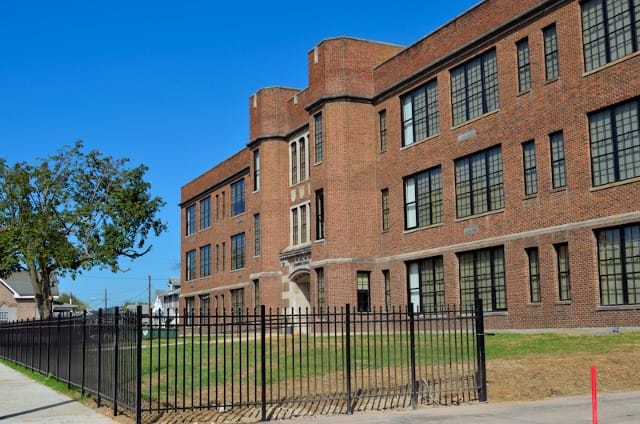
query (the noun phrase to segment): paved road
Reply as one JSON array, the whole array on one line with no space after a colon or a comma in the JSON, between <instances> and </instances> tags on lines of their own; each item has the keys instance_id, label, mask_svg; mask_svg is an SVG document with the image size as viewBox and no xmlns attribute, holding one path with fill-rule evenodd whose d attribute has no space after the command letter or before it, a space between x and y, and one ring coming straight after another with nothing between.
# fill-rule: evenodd
<instances>
[{"instance_id":1,"label":"paved road","mask_svg":"<svg viewBox=\"0 0 640 424\"><path fill-rule=\"evenodd\" d=\"M0 363L0 422L5 423L42 423L55 424L70 423L113 424L115 421L89 407L51 389Z\"/></svg>"}]
</instances>

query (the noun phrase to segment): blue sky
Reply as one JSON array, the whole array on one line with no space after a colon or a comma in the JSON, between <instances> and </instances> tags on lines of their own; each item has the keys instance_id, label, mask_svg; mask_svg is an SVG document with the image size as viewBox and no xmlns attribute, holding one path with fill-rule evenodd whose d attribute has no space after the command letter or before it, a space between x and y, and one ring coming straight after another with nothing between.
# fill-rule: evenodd
<instances>
[{"instance_id":1,"label":"blue sky","mask_svg":"<svg viewBox=\"0 0 640 424\"><path fill-rule=\"evenodd\" d=\"M307 86L307 52L324 39L343 35L404 45L410 45L476 4L476 0L441 2L392 3L375 0L307 2L286 0L229 2L211 0L157 1L97 1L1 0L0 7L0 155L11 163L19 161L34 162L81 138L86 147L116 157L129 157L133 166L142 163L149 167L147 179L152 185L152 193L168 202L161 214L170 231L151 241L154 249L148 255L129 264L129 271L117 274L95 270L87 272L74 281L65 278L61 282L62 291L70 291L94 307L103 306L106 287L109 306L129 301L146 301L149 276L154 290L165 288L168 277L180 275L180 187L245 146L248 141L248 98L261 87L280 86L303 88Z\"/></svg>"}]
</instances>

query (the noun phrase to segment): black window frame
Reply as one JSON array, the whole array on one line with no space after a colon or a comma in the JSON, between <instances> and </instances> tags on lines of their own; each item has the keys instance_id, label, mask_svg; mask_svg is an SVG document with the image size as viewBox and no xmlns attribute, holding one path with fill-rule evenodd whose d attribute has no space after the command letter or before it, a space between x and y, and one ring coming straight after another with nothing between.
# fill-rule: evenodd
<instances>
[{"instance_id":1,"label":"black window frame","mask_svg":"<svg viewBox=\"0 0 640 424\"><path fill-rule=\"evenodd\" d=\"M538 189L537 166L535 144L534 139L526 142L522 143L523 171L525 196L531 196L538 193Z\"/></svg>"},{"instance_id":2,"label":"black window frame","mask_svg":"<svg viewBox=\"0 0 640 424\"><path fill-rule=\"evenodd\" d=\"M458 219L504 209L504 181L502 151L501 144L488 149L454 160L455 174L456 200L456 215ZM484 166L479 167L485 171L480 175L474 166L478 160L484 161ZM478 184L476 180L484 180L484 187L474 187ZM468 199L468 213L462 212L467 210L466 203L461 202ZM497 152L497 161L491 156ZM486 209L477 207L486 203ZM478 196L483 190L486 196Z\"/></svg>"},{"instance_id":3,"label":"black window frame","mask_svg":"<svg viewBox=\"0 0 640 424\"><path fill-rule=\"evenodd\" d=\"M188 281L194 280L196 277L196 249L191 249L185 253L185 279Z\"/></svg>"},{"instance_id":4,"label":"black window frame","mask_svg":"<svg viewBox=\"0 0 640 424\"><path fill-rule=\"evenodd\" d=\"M385 188L381 190L381 207L382 217L381 215L382 223L382 231L388 231L390 228L390 215L389 192L389 188Z\"/></svg>"},{"instance_id":5,"label":"black window frame","mask_svg":"<svg viewBox=\"0 0 640 424\"><path fill-rule=\"evenodd\" d=\"M584 67L586 72L594 70L635 53L640 49L640 5L631 0L625 1L627 7L618 13L612 16L609 6L613 3L609 0L585 0L580 2L581 10L582 36ZM617 42L621 39L630 44L630 50L623 49L623 54L619 54ZM628 13L628 24L625 26L623 13ZM596 7L592 10L588 9L592 6Z\"/></svg>"},{"instance_id":6,"label":"black window frame","mask_svg":"<svg viewBox=\"0 0 640 424\"><path fill-rule=\"evenodd\" d=\"M529 290L529 299L531 303L540 303L541 301L540 269L539 255L539 251L538 247L532 247L524 249L527 256L528 268Z\"/></svg>"},{"instance_id":7,"label":"black window frame","mask_svg":"<svg viewBox=\"0 0 640 424\"><path fill-rule=\"evenodd\" d=\"M554 249L556 253L556 265L558 290L559 301L571 301L571 289L570 266L570 258L569 247L567 242L554 244Z\"/></svg>"},{"instance_id":8,"label":"black window frame","mask_svg":"<svg viewBox=\"0 0 640 424\"><path fill-rule=\"evenodd\" d=\"M186 223L185 227L185 233L187 236L196 233L196 205L192 204L185 208L185 219Z\"/></svg>"},{"instance_id":9,"label":"black window frame","mask_svg":"<svg viewBox=\"0 0 640 424\"><path fill-rule=\"evenodd\" d=\"M402 132L402 146L405 147L421 141L440 133L438 88L437 79L434 79L414 89L400 98L401 106ZM411 137L409 141L408 133L409 129Z\"/></svg>"},{"instance_id":10,"label":"black window frame","mask_svg":"<svg viewBox=\"0 0 640 424\"><path fill-rule=\"evenodd\" d=\"M356 307L357 312L366 313L371 311L371 282L370 278L371 272L369 271L357 271L356 280L356 297L357 303Z\"/></svg>"},{"instance_id":11,"label":"black window frame","mask_svg":"<svg viewBox=\"0 0 640 424\"><path fill-rule=\"evenodd\" d=\"M261 254L261 217L259 213L254 214L254 256L259 257Z\"/></svg>"},{"instance_id":12,"label":"black window frame","mask_svg":"<svg viewBox=\"0 0 640 424\"><path fill-rule=\"evenodd\" d=\"M443 256L436 256L412 261L406 262L407 276L407 292L409 301L413 303L414 311L419 313L428 314L436 314L442 312L445 307L445 287L444 264ZM411 281L415 271L417 271L417 281ZM413 301L417 299L417 304Z\"/></svg>"},{"instance_id":13,"label":"black window frame","mask_svg":"<svg viewBox=\"0 0 640 424\"><path fill-rule=\"evenodd\" d=\"M549 135L550 152L551 160L552 184L552 188L555 189L566 187L567 183L566 178L566 164L564 144L564 136L563 131L558 131Z\"/></svg>"},{"instance_id":14,"label":"black window frame","mask_svg":"<svg viewBox=\"0 0 640 424\"><path fill-rule=\"evenodd\" d=\"M386 122L387 118L386 109L378 112L379 120L379 134L380 152L387 152L387 126Z\"/></svg>"},{"instance_id":15,"label":"black window frame","mask_svg":"<svg viewBox=\"0 0 640 424\"><path fill-rule=\"evenodd\" d=\"M325 237L325 212L324 193L324 189L319 189L315 191L315 227L316 240L323 240Z\"/></svg>"},{"instance_id":16,"label":"black window frame","mask_svg":"<svg viewBox=\"0 0 640 424\"><path fill-rule=\"evenodd\" d=\"M516 49L518 73L518 92L523 93L528 91L532 88L531 71L530 50L528 36L516 42Z\"/></svg>"},{"instance_id":17,"label":"black window frame","mask_svg":"<svg viewBox=\"0 0 640 424\"><path fill-rule=\"evenodd\" d=\"M211 226L211 197L209 196L200 201L200 230L206 229Z\"/></svg>"},{"instance_id":18,"label":"black window frame","mask_svg":"<svg viewBox=\"0 0 640 424\"><path fill-rule=\"evenodd\" d=\"M595 231L598 250L598 266L600 293L600 302L602 306L615 306L636 305L640 304L640 283L636 282L640 279L640 269L637 264L640 263L640 224L635 223L627 225L600 229ZM614 272L609 272L610 268ZM630 281L635 282L630 285Z\"/></svg>"},{"instance_id":19,"label":"black window frame","mask_svg":"<svg viewBox=\"0 0 640 424\"><path fill-rule=\"evenodd\" d=\"M420 172L403 178L404 198L404 224L405 230L410 230L443 223L443 203L442 170L440 165L439 165ZM410 193L411 181L414 188L413 199L411 199ZM410 216L414 214L415 225L410 225Z\"/></svg>"},{"instance_id":20,"label":"black window frame","mask_svg":"<svg viewBox=\"0 0 640 424\"><path fill-rule=\"evenodd\" d=\"M211 275L211 243L200 247L200 277L206 277Z\"/></svg>"},{"instance_id":21,"label":"black window frame","mask_svg":"<svg viewBox=\"0 0 640 424\"><path fill-rule=\"evenodd\" d=\"M640 157L640 99L636 98L625 102L610 106L588 114L592 177L592 185L595 187L640 177L640 161L627 160L628 157ZM622 121L618 119L625 111L630 113L629 118ZM608 172L599 172L603 169ZM602 116L602 120L596 119ZM604 121L606 125L600 123Z\"/></svg>"},{"instance_id":22,"label":"black window frame","mask_svg":"<svg viewBox=\"0 0 640 424\"><path fill-rule=\"evenodd\" d=\"M559 53L557 29L556 24L554 23L542 29L543 39L545 74L545 80L548 82L558 79L560 75Z\"/></svg>"},{"instance_id":23,"label":"black window frame","mask_svg":"<svg viewBox=\"0 0 640 424\"><path fill-rule=\"evenodd\" d=\"M321 111L320 113L314 115L314 140L315 164L321 163L324 157L323 144L323 119Z\"/></svg>"},{"instance_id":24,"label":"black window frame","mask_svg":"<svg viewBox=\"0 0 640 424\"><path fill-rule=\"evenodd\" d=\"M498 70L496 49L494 48L475 57L450 71L451 87L451 97L453 125L457 126L495 110L499 109L499 93ZM475 66L479 66L480 74L479 80L472 78L476 73ZM479 109L470 101L477 98L479 93ZM456 81L460 75L462 77L461 81ZM478 84L480 89L475 89Z\"/></svg>"},{"instance_id":25,"label":"black window frame","mask_svg":"<svg viewBox=\"0 0 640 424\"><path fill-rule=\"evenodd\" d=\"M253 150L253 192L259 192L261 185L261 172L260 153L260 149Z\"/></svg>"},{"instance_id":26,"label":"black window frame","mask_svg":"<svg viewBox=\"0 0 640 424\"><path fill-rule=\"evenodd\" d=\"M231 236L231 270L233 271L245 268L246 264L246 237L244 232Z\"/></svg>"},{"instance_id":27,"label":"black window frame","mask_svg":"<svg viewBox=\"0 0 640 424\"><path fill-rule=\"evenodd\" d=\"M246 209L245 196L245 182L244 178L231 184L231 216L234 217L244 213Z\"/></svg>"},{"instance_id":28,"label":"black window frame","mask_svg":"<svg viewBox=\"0 0 640 424\"><path fill-rule=\"evenodd\" d=\"M497 246L488 248L458 253L461 308L472 308L475 303L476 295L483 299L483 310L487 312L502 312L507 311L507 299L506 276L505 266L506 262L504 246ZM479 260L481 255L489 254L489 269L483 268L485 272L481 274L478 271L482 264ZM471 264L473 272L471 276L467 276L463 267L465 262L469 257L472 261ZM489 284L479 285L487 274L489 277ZM465 283L469 282L471 278L472 287L467 287Z\"/></svg>"}]
</instances>

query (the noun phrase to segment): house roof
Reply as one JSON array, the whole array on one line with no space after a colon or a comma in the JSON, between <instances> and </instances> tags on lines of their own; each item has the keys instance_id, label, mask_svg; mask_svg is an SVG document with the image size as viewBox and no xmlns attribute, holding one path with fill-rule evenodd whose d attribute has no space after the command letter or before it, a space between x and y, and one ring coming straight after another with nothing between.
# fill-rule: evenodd
<instances>
[{"instance_id":1,"label":"house roof","mask_svg":"<svg viewBox=\"0 0 640 424\"><path fill-rule=\"evenodd\" d=\"M4 285L14 296L14 298L35 298L35 292L28 272L24 271L19 272L16 272L5 278L0 278L0 284ZM52 295L57 296L58 294L57 286L52 286Z\"/></svg>"}]
</instances>

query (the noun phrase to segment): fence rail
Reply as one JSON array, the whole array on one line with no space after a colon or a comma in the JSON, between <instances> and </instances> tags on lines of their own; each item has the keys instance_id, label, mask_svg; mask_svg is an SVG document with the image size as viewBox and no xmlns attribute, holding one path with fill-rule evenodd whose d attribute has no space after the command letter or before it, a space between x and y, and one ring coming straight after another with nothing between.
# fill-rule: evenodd
<instances>
[{"instance_id":1,"label":"fence rail","mask_svg":"<svg viewBox=\"0 0 640 424\"><path fill-rule=\"evenodd\" d=\"M263 421L305 414L350 414L357 410L406 407L420 404L449 405L476 400L486 401L483 316L481 300L472 311L450 307L432 315L415 312L413 306L363 313L354 311L349 305L331 310L268 310L263 307L253 310L174 313L143 321L140 307L136 314L104 313L38 321L24 321L0 325L0 357L54 377L95 396L99 403L107 399L113 406L115 415L125 409L136 415L136 422L158 421L164 415L188 413L206 410L209 414L224 416L231 412L245 419L252 417Z\"/></svg>"}]
</instances>

